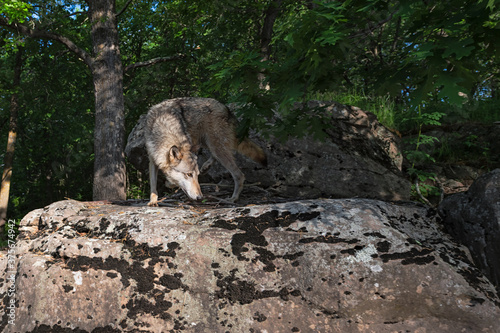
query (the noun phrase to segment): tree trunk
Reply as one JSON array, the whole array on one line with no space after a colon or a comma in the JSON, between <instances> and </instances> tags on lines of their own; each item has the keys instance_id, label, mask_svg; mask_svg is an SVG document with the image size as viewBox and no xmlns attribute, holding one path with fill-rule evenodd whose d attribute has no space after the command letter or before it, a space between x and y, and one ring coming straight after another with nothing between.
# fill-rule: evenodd
<instances>
[{"instance_id":1,"label":"tree trunk","mask_svg":"<svg viewBox=\"0 0 500 333\"><path fill-rule=\"evenodd\" d=\"M123 70L120 56L117 25L117 18L115 14L115 0L94 0L89 2L89 13L92 24L93 63L91 68L93 77L95 97L95 122L94 145L95 160L94 166L93 200L126 200L126 172L124 151L125 129L123 83Z\"/></svg>"},{"instance_id":2,"label":"tree trunk","mask_svg":"<svg viewBox=\"0 0 500 333\"><path fill-rule=\"evenodd\" d=\"M13 88L13 94L11 98L10 109L9 131L7 147L4 159L4 168L2 176L0 191L0 227L4 226L7 220L7 211L9 198L12 170L14 153L17 134L18 112L19 108L18 95L17 89L19 88L21 75L22 63L22 47L17 51L14 71ZM4 230L1 227L0 230Z\"/></svg>"},{"instance_id":3,"label":"tree trunk","mask_svg":"<svg viewBox=\"0 0 500 333\"><path fill-rule=\"evenodd\" d=\"M279 13L281 5L282 0L276 0L270 3L264 14L264 20L260 36L261 48L260 46L261 61L265 61L269 60L271 53L271 48L270 44L272 40L273 29L274 23ZM270 87L268 83L265 83L265 70L263 69L259 72L258 77L260 89L270 90Z\"/></svg>"}]
</instances>

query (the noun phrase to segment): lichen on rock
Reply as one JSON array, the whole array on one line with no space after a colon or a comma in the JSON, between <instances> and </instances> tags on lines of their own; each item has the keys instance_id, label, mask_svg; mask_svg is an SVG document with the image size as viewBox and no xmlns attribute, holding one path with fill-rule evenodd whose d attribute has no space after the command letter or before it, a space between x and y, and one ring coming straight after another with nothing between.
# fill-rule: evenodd
<instances>
[{"instance_id":1,"label":"lichen on rock","mask_svg":"<svg viewBox=\"0 0 500 333\"><path fill-rule=\"evenodd\" d=\"M467 249L455 243L438 228L437 216L425 207L413 204L397 204L365 199L328 200L324 199L232 208L190 209L108 204L99 205L69 201L55 203L30 215L24 220L17 247L16 304L16 326L8 325L4 311L0 327L7 332L77 331L82 332L120 332L124 331L167 332L386 332L422 329L441 332L474 331L498 332L499 300L494 288L471 263ZM6 282L0 284L0 298L7 303ZM0 259L0 268L5 269L6 262L3 255Z\"/></svg>"}]
</instances>

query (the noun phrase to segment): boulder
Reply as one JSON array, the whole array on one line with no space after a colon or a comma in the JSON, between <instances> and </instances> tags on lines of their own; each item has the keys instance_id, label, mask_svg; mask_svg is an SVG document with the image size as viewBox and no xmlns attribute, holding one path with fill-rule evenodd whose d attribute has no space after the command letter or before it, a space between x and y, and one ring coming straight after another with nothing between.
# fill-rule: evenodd
<instances>
[{"instance_id":1,"label":"boulder","mask_svg":"<svg viewBox=\"0 0 500 333\"><path fill-rule=\"evenodd\" d=\"M297 104L296 107L306 109L323 108L323 112L329 115L331 120L331 128L325 132L329 136L325 142L319 142L310 137L302 138L290 138L285 143L273 138L265 140L254 132L250 138L259 144L265 151L268 157L268 168L263 168L242 156L237 155L237 162L245 175L247 183L254 183L278 196L289 198L313 198L324 197L337 198L358 197L388 200L409 200L411 184L401 173L402 156L399 146L399 138L388 130L378 122L375 115L355 107L347 106L332 102L311 101L305 104ZM148 161L143 132L145 119L143 114L130 134L125 152L129 161L140 171L146 173L148 169ZM205 176L200 177L201 183L223 183L232 184L232 176L220 165L216 162ZM200 163L207 159L210 155L202 149L199 159Z\"/></svg>"},{"instance_id":2,"label":"boulder","mask_svg":"<svg viewBox=\"0 0 500 333\"><path fill-rule=\"evenodd\" d=\"M456 244L437 227L439 218L425 207L412 204L394 204L368 199L325 199L227 208L196 206L150 208L142 204L123 205L69 201L58 202L28 215L22 221L15 256L0 255L0 270L9 270L8 260L15 260L15 272L9 272L14 282L0 280L0 296L4 305L15 304L14 308L0 307L0 332L341 332L499 332L500 301L494 288L471 263L467 249ZM8 292L13 284L16 292Z\"/></svg>"},{"instance_id":3,"label":"boulder","mask_svg":"<svg viewBox=\"0 0 500 333\"><path fill-rule=\"evenodd\" d=\"M476 180L471 186L467 192L452 195L444 199L439 208L440 213L443 218L447 231L459 242L466 245L470 250L476 264L497 288L500 292L500 168L483 175Z\"/></svg>"}]
</instances>

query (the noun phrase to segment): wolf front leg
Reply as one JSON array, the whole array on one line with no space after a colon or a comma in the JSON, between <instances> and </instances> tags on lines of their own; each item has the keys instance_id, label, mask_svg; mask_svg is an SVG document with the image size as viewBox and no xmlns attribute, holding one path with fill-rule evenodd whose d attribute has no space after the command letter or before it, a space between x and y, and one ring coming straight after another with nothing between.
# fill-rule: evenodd
<instances>
[{"instance_id":1,"label":"wolf front leg","mask_svg":"<svg viewBox=\"0 0 500 333\"><path fill-rule=\"evenodd\" d=\"M157 186L158 168L152 160L150 160L149 164L150 184L150 201L147 206L153 206L157 207L158 205L157 201L158 199Z\"/></svg>"}]
</instances>

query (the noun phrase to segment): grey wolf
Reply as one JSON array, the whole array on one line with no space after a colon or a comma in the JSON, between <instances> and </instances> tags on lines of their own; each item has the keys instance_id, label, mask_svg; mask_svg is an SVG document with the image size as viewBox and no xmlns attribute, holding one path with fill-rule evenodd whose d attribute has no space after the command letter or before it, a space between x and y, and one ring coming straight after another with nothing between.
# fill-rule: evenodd
<instances>
[{"instance_id":1,"label":"grey wolf","mask_svg":"<svg viewBox=\"0 0 500 333\"><path fill-rule=\"evenodd\" d=\"M197 176L208 169L215 159L223 165L231 174L235 184L233 194L228 200L233 202L237 200L242 190L245 177L235 162L234 151L240 152L250 158L264 166L267 165L267 157L261 148L247 138L239 142L236 135L237 119L225 105L214 99L208 98L185 97L166 100L150 108L147 115L145 132L146 144L149 160L150 185L151 189L149 206L157 206L157 184L158 170L161 170L172 185L180 187L188 197L196 201L203 197ZM197 152L202 147L208 149L212 157L199 169L197 159Z\"/></svg>"}]
</instances>

